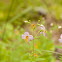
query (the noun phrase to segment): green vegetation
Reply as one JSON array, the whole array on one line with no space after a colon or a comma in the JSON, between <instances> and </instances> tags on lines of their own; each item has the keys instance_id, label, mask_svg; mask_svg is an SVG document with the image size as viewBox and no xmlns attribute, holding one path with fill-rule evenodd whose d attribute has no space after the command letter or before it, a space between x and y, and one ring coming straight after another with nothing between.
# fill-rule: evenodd
<instances>
[{"instance_id":1,"label":"green vegetation","mask_svg":"<svg viewBox=\"0 0 62 62\"><path fill-rule=\"evenodd\" d=\"M56 31L54 32L59 32L61 35L62 33L62 29L58 29L58 26L61 25L62 25L62 0L32 0L34 1L30 0L1 0L0 3L0 62L56 62L56 59L55 54L59 55L60 57L61 58L57 57L61 60L59 61L62 61L61 57L62 59L61 53L55 51L57 47L58 48L62 49L62 47L58 45L56 45L53 43L57 41L58 43L58 40L56 40L52 39L52 34L54 34L53 32ZM47 30L46 36L44 37L43 35L39 35L35 38L39 38L34 40L35 44L35 56L34 58L32 54L33 52L33 46L32 42L34 41L30 41L29 44L25 42L26 41L21 38L22 35L26 30L30 32L31 35L32 33L32 29L30 28L32 26L28 24L23 21L31 21L31 22L36 24L38 20L41 20L40 24L46 25L45 26ZM52 26L48 25L50 24L53 23L53 25ZM30 27L28 27L29 25ZM56 35L58 33L55 34ZM37 29L38 31L38 28ZM35 33L36 35L36 32Z\"/></svg>"}]
</instances>

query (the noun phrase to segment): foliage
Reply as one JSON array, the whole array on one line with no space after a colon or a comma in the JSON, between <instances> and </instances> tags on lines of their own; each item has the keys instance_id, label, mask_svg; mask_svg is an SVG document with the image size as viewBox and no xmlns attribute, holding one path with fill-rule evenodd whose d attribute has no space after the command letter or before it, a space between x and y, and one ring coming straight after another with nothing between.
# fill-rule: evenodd
<instances>
[{"instance_id":1,"label":"foliage","mask_svg":"<svg viewBox=\"0 0 62 62\"><path fill-rule=\"evenodd\" d=\"M36 37L40 39L36 40L38 39L35 39L36 46L35 47L35 53L37 54L37 58L36 56L34 60L32 54L32 49L33 45L31 40L30 43L30 45L23 40L21 39L21 35L24 31L21 27L21 30L19 26L15 29L14 28L11 24L7 24L6 27L6 29L3 40L3 43L1 39L0 44L0 62L9 62L7 61L14 62L32 62L30 61L35 62L39 61L43 62L41 61L46 62L55 62L55 58L51 55L54 54L48 51L53 51L54 53L55 48L52 40L51 40L51 33L50 35L48 31L48 33L50 36L49 35L50 38L46 37L45 38L42 34L40 37ZM1 37L2 35L4 33L1 33ZM36 47L37 45L37 49ZM2 30L3 32L3 29Z\"/></svg>"},{"instance_id":2,"label":"foliage","mask_svg":"<svg viewBox=\"0 0 62 62\"><path fill-rule=\"evenodd\" d=\"M62 0L32 0L34 1L30 0L1 0L0 3L0 62L55 62L56 60L56 59L53 54L54 53L60 54L60 58L59 58L62 62L62 57L60 53L55 52L55 48L58 48L62 49L62 47L58 46L55 46L54 44L54 40L52 40L52 34L55 34L51 32L55 30L59 32L58 27L60 25L56 24L58 22L62 22ZM41 33L40 37L39 35L35 37L38 38L34 40L35 44L35 48L34 46L35 51L36 55L35 53L35 59L32 54L33 52L33 46L32 42L34 41L30 41L29 44L25 42L25 41L21 39L21 35L25 32L25 28L29 28L27 27L23 28L23 27L28 24L26 24L23 22L27 20L32 22L33 20L35 23L39 20L40 21L41 19L41 24L44 24L46 27L46 23L48 26L47 18L49 19L50 15L52 19L54 18L56 20L55 24L53 23L53 27L52 25L49 30L49 26L45 28L47 28L47 30L46 37L44 37ZM27 30L30 31L28 30L32 31L32 30L29 26L30 29ZM37 30L39 29L36 26ZM45 20L43 18L44 16ZM52 21L50 22L53 22L53 19ZM37 34L37 32L34 33Z\"/></svg>"}]
</instances>

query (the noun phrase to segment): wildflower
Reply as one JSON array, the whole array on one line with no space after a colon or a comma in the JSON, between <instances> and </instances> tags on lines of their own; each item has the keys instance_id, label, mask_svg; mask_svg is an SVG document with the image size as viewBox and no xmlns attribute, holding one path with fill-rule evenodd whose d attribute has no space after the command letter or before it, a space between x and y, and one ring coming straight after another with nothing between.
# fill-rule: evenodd
<instances>
[{"instance_id":1,"label":"wildflower","mask_svg":"<svg viewBox=\"0 0 62 62\"><path fill-rule=\"evenodd\" d=\"M34 25L36 24L32 24L33 29L35 29L36 26Z\"/></svg>"},{"instance_id":2,"label":"wildflower","mask_svg":"<svg viewBox=\"0 0 62 62\"><path fill-rule=\"evenodd\" d=\"M53 23L51 23L50 26L53 26Z\"/></svg>"},{"instance_id":3,"label":"wildflower","mask_svg":"<svg viewBox=\"0 0 62 62\"><path fill-rule=\"evenodd\" d=\"M33 40L33 36L28 34L30 33L28 32L24 32L26 33L22 34L22 39L25 39L27 43L28 42L31 40Z\"/></svg>"},{"instance_id":4,"label":"wildflower","mask_svg":"<svg viewBox=\"0 0 62 62\"><path fill-rule=\"evenodd\" d=\"M39 57L38 56L35 52L34 55L35 57Z\"/></svg>"},{"instance_id":5,"label":"wildflower","mask_svg":"<svg viewBox=\"0 0 62 62\"><path fill-rule=\"evenodd\" d=\"M62 33L60 36L59 42L62 43Z\"/></svg>"},{"instance_id":6,"label":"wildflower","mask_svg":"<svg viewBox=\"0 0 62 62\"><path fill-rule=\"evenodd\" d=\"M45 33L47 32L45 29L44 25L41 25L40 28L41 29L40 34L43 34L45 37Z\"/></svg>"},{"instance_id":7,"label":"wildflower","mask_svg":"<svg viewBox=\"0 0 62 62\"><path fill-rule=\"evenodd\" d=\"M29 21L24 21L26 23Z\"/></svg>"},{"instance_id":8,"label":"wildflower","mask_svg":"<svg viewBox=\"0 0 62 62\"><path fill-rule=\"evenodd\" d=\"M62 26L58 26L58 29L62 28L60 27Z\"/></svg>"}]
</instances>

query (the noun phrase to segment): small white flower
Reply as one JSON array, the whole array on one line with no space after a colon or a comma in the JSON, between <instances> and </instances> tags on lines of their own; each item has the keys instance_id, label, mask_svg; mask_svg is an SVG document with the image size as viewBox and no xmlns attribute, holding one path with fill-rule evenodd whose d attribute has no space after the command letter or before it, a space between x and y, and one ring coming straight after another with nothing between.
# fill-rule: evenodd
<instances>
[{"instance_id":1,"label":"small white flower","mask_svg":"<svg viewBox=\"0 0 62 62\"><path fill-rule=\"evenodd\" d=\"M24 21L26 23L29 21Z\"/></svg>"},{"instance_id":2,"label":"small white flower","mask_svg":"<svg viewBox=\"0 0 62 62\"><path fill-rule=\"evenodd\" d=\"M51 23L50 26L53 26L53 23Z\"/></svg>"},{"instance_id":3,"label":"small white flower","mask_svg":"<svg viewBox=\"0 0 62 62\"><path fill-rule=\"evenodd\" d=\"M41 27L45 26L41 24Z\"/></svg>"},{"instance_id":4,"label":"small white flower","mask_svg":"<svg viewBox=\"0 0 62 62\"><path fill-rule=\"evenodd\" d=\"M58 29L62 28L61 26L58 26Z\"/></svg>"}]
</instances>

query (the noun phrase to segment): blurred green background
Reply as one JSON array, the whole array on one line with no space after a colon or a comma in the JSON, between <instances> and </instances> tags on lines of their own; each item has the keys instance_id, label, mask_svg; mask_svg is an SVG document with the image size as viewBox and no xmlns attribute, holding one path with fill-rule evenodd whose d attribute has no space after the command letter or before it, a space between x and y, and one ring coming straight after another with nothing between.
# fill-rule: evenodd
<instances>
[{"instance_id":1,"label":"blurred green background","mask_svg":"<svg viewBox=\"0 0 62 62\"><path fill-rule=\"evenodd\" d=\"M59 51L61 51L62 51L62 46L62 44L58 42L58 40L61 33L62 35L62 28L57 28L60 26L62 27L62 0L0 0L0 62L56 62L56 61L60 62L62 59L61 59L62 57L58 54L54 54L54 52L55 52L62 54L62 52L60 53ZM30 25L25 23L24 21L31 21L31 22L36 24L39 21L37 20L41 20L40 24L44 24L47 30L46 37L45 37L41 35L39 38L40 39L35 39L35 42L38 48L36 49L35 47L36 54L39 56L34 59L33 60L33 56L31 56L32 52L32 42L30 42L31 45L30 46L26 44L24 40L21 39L21 35L26 31L29 31L31 35L32 34L31 30L32 31L30 27L27 27L32 25ZM59 50L58 52L58 48Z\"/></svg>"}]
</instances>

